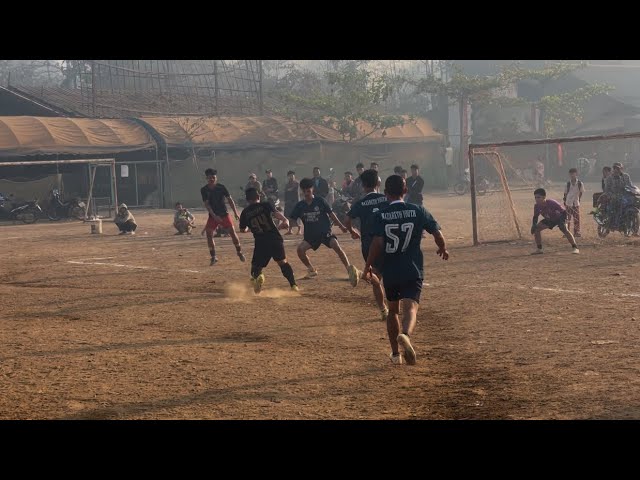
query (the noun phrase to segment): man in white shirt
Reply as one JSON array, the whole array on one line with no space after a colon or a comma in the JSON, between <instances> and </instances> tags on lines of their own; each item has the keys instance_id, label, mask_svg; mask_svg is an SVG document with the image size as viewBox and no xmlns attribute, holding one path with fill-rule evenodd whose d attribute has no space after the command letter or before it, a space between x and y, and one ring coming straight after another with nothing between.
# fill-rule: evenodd
<instances>
[{"instance_id":1,"label":"man in white shirt","mask_svg":"<svg viewBox=\"0 0 640 480\"><path fill-rule=\"evenodd\" d=\"M580 230L580 212L579 207L581 198L584 192L584 184L577 178L578 172L576 168L571 168L569 171L570 179L566 185L564 195L564 203L567 213L567 228L570 228L571 221L572 217L574 221L574 237L581 237Z\"/></svg>"}]
</instances>

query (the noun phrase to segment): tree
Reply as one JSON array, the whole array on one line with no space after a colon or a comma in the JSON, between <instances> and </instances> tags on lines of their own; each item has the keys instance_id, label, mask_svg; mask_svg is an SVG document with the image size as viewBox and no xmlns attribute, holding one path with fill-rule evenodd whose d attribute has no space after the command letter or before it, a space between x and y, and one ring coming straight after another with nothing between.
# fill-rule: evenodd
<instances>
[{"instance_id":1,"label":"tree","mask_svg":"<svg viewBox=\"0 0 640 480\"><path fill-rule=\"evenodd\" d=\"M366 61L332 61L327 64L327 68L322 76L309 71L305 71L292 67L274 93L281 103L277 111L284 116L295 121L306 123L321 124L338 131L345 141L351 142L363 139L375 132L382 130L384 135L385 129L404 124L406 120L403 116L384 113L384 104L393 90L393 82L389 76L375 73L367 69ZM364 121L369 125L368 131L360 131Z\"/></svg>"},{"instance_id":2,"label":"tree","mask_svg":"<svg viewBox=\"0 0 640 480\"><path fill-rule=\"evenodd\" d=\"M518 62L503 68L496 76L474 76L466 75L459 69L455 69L448 83L432 75L428 75L416 83L416 93L444 94L460 104L461 137L460 166L464 168L467 146L466 111L469 104L477 108L490 105L511 106L523 106L529 104L526 100L519 98L510 98L501 94L501 90L520 81L528 79L539 83L542 91L549 82L563 77L574 71L586 67L585 63L572 63L556 62L539 69L525 69ZM548 138L564 128L567 120L581 121L587 101L597 95L606 93L612 89L605 85L589 85L570 92L551 95L542 95L538 100L530 102L543 113L543 133Z\"/></svg>"}]
</instances>

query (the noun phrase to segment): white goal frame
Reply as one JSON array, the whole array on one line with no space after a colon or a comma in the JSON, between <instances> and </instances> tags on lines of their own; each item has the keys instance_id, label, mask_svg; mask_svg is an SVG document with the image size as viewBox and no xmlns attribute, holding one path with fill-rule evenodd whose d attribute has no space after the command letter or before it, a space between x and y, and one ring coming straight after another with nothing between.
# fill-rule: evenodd
<instances>
[{"instance_id":1,"label":"white goal frame","mask_svg":"<svg viewBox=\"0 0 640 480\"><path fill-rule=\"evenodd\" d=\"M480 245L478 238L477 203L477 195L475 182L476 178L475 171L475 156L480 155L484 156L493 155L497 157L498 171L504 191L507 195L519 238L522 239L520 228L511 197L511 193L504 170L503 162L499 153L495 149L501 147L532 145L541 145L610 140L620 140L640 137L640 132L633 132L631 133L569 137L559 137L543 139L470 144L468 148L468 156L470 179L471 207L472 215L473 245L476 246ZM487 243L498 243L496 242L484 242Z\"/></svg>"}]
</instances>

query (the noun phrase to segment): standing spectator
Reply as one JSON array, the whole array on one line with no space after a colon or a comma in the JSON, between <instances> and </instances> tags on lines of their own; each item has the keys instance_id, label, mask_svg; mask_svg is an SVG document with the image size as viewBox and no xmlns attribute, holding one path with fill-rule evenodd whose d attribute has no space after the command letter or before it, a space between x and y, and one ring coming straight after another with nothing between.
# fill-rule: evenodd
<instances>
[{"instance_id":1,"label":"standing spectator","mask_svg":"<svg viewBox=\"0 0 640 480\"><path fill-rule=\"evenodd\" d=\"M604 166L602 170L602 175L601 184L602 190L604 193L605 189L605 182L607 178L611 175L612 169L612 168L608 166Z\"/></svg>"},{"instance_id":2,"label":"standing spectator","mask_svg":"<svg viewBox=\"0 0 640 480\"><path fill-rule=\"evenodd\" d=\"M379 164L376 162L371 162L370 167L370 169L374 170L377 172L379 172ZM381 185L381 179L379 175L378 178L378 185ZM380 193L379 190L379 186L377 186L375 190L376 193Z\"/></svg>"},{"instance_id":3,"label":"standing spectator","mask_svg":"<svg viewBox=\"0 0 640 480\"><path fill-rule=\"evenodd\" d=\"M314 193L318 196L324 198L325 200L329 193L329 186L327 180L321 177L321 172L319 167L313 167L313 177L312 182L313 180Z\"/></svg>"},{"instance_id":4,"label":"standing spectator","mask_svg":"<svg viewBox=\"0 0 640 480\"><path fill-rule=\"evenodd\" d=\"M277 179L273 177L272 169L267 169L264 173L268 176L263 182L262 186L265 194L268 198L273 198L275 203L275 199L277 199L279 194L278 187Z\"/></svg>"},{"instance_id":5,"label":"standing spectator","mask_svg":"<svg viewBox=\"0 0 640 480\"><path fill-rule=\"evenodd\" d=\"M352 192L354 184L354 181L352 172L348 171L344 173L344 180L342 186L342 191L343 195L345 195L351 198L353 198L353 192Z\"/></svg>"},{"instance_id":6,"label":"standing spectator","mask_svg":"<svg viewBox=\"0 0 640 480\"><path fill-rule=\"evenodd\" d=\"M247 183L244 190L245 192L251 188L256 189L260 197L260 201L264 201L266 198L265 194L262 188L262 184L257 180L257 175L253 173L250 173Z\"/></svg>"},{"instance_id":7,"label":"standing spectator","mask_svg":"<svg viewBox=\"0 0 640 480\"><path fill-rule=\"evenodd\" d=\"M295 206L300 200L299 187L299 183L295 178L295 171L291 170L287 172L288 182L285 186L285 216L289 221L289 227L286 235L291 235L292 233L293 223L297 224L297 234L301 234L301 220L294 221L291 217L291 214Z\"/></svg>"},{"instance_id":8,"label":"standing spectator","mask_svg":"<svg viewBox=\"0 0 640 480\"><path fill-rule=\"evenodd\" d=\"M424 182L423 178L419 174L419 167L414 163L411 167L411 177L407 181L407 187L408 191L407 196L407 203L409 203L421 206L423 202L422 190L424 186Z\"/></svg>"},{"instance_id":9,"label":"standing spectator","mask_svg":"<svg viewBox=\"0 0 640 480\"><path fill-rule=\"evenodd\" d=\"M362 180L360 176L364 171L364 166L362 163L358 163L356 166L357 175L353 183L352 191L353 197L353 201L356 201L362 197L364 193L363 185L362 184Z\"/></svg>"},{"instance_id":10,"label":"standing spectator","mask_svg":"<svg viewBox=\"0 0 640 480\"><path fill-rule=\"evenodd\" d=\"M572 167L569 171L570 179L566 185L563 199L567 214L567 228L570 229L572 216L574 221L574 237L578 238L581 237L580 228L580 212L579 208L581 198L584 192L584 187L582 182L577 178L578 174L578 170Z\"/></svg>"}]
</instances>

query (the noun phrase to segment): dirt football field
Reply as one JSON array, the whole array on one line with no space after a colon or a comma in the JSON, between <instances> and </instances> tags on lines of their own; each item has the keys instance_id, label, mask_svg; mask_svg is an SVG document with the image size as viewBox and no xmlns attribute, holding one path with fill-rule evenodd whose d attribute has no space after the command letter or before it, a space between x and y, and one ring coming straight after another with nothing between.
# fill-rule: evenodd
<instances>
[{"instance_id":1,"label":"dirt football field","mask_svg":"<svg viewBox=\"0 0 640 480\"><path fill-rule=\"evenodd\" d=\"M206 218L202 210L194 210L198 227L193 236L174 236L171 210L133 210L139 225L136 236L118 236L116 226L106 219L102 235L91 234L89 224L70 221L0 225L0 419L640 419L640 240L615 233L599 240L589 213L594 185L589 185L582 209L583 236L579 239L580 254L575 256L558 230L544 231L545 255L530 256L534 246L529 232L534 199L531 190L512 192L523 231L522 241L512 236L511 217L500 193L492 193L479 200L482 236L510 237L514 241L472 247L470 198L449 193L425 194L425 205L441 224L451 258L442 262L430 235L421 243L425 256L425 282L413 341L417 354L416 366L391 364L386 328L374 303L371 288L363 282L353 289L337 256L325 246L309 254L320 276L304 281L305 269L294 250L302 236L285 236L286 251L300 285L300 293L292 293L275 262L267 266L264 291L256 297L248 284L253 235L240 234L248 262L239 262L229 238L218 239L219 264L210 267L206 239L199 234ZM337 237L354 265L363 268L359 242L340 232ZM562 200L558 185L549 196Z\"/></svg>"}]
</instances>

